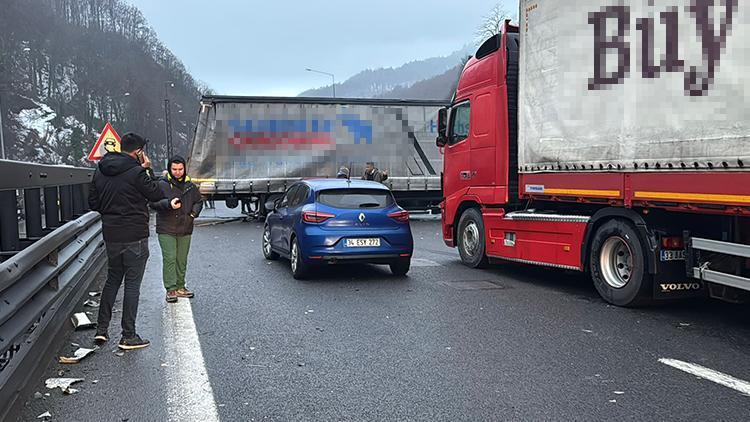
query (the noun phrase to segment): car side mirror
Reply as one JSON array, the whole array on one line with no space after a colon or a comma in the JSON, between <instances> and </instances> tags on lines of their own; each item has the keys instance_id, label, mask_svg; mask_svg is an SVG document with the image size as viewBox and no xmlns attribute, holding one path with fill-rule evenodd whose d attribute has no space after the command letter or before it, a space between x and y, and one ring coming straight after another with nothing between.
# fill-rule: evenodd
<instances>
[{"instance_id":1,"label":"car side mirror","mask_svg":"<svg viewBox=\"0 0 750 422\"><path fill-rule=\"evenodd\" d=\"M278 207L280 201L280 197L275 199L266 201L265 205L265 209L269 211L275 211L279 208Z\"/></svg>"},{"instance_id":2,"label":"car side mirror","mask_svg":"<svg viewBox=\"0 0 750 422\"><path fill-rule=\"evenodd\" d=\"M446 135L447 129L447 117L448 111L447 107L438 109L438 135L436 139L436 145L441 148L448 144L448 140Z\"/></svg>"}]
</instances>

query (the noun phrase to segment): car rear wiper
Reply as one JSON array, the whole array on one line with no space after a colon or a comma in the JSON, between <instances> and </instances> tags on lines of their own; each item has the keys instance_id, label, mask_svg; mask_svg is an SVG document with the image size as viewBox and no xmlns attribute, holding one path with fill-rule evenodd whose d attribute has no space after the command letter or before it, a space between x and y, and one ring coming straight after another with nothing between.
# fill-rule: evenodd
<instances>
[{"instance_id":1,"label":"car rear wiper","mask_svg":"<svg viewBox=\"0 0 750 422\"><path fill-rule=\"evenodd\" d=\"M359 205L359 208L367 208L380 207L380 204L378 203L364 203Z\"/></svg>"}]
</instances>

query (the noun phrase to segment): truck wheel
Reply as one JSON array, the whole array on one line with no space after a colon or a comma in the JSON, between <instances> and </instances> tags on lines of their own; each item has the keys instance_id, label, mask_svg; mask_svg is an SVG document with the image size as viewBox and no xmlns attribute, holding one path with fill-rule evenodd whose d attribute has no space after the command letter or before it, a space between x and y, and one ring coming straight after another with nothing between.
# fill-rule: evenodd
<instances>
[{"instance_id":1,"label":"truck wheel","mask_svg":"<svg viewBox=\"0 0 750 422\"><path fill-rule=\"evenodd\" d=\"M599 227L592 240L590 257L589 261L592 279L597 290L603 299L612 304L619 306L639 306L648 303L652 284L652 276L647 273L644 248L634 227L625 221L617 220L612 220Z\"/></svg>"},{"instance_id":2,"label":"truck wheel","mask_svg":"<svg viewBox=\"0 0 750 422\"><path fill-rule=\"evenodd\" d=\"M262 243L263 255L268 260L276 260L279 258L279 254L272 250L271 239L270 227L267 223L264 228Z\"/></svg>"},{"instance_id":3,"label":"truck wheel","mask_svg":"<svg viewBox=\"0 0 750 422\"><path fill-rule=\"evenodd\" d=\"M309 271L308 266L304 261L302 257L302 253L299 247L298 241L295 236L292 241L292 245L290 253L290 263L293 277L298 280L301 280L307 277Z\"/></svg>"},{"instance_id":4,"label":"truck wheel","mask_svg":"<svg viewBox=\"0 0 750 422\"><path fill-rule=\"evenodd\" d=\"M472 268L482 268L486 267L488 263L488 259L485 253L485 230L482 216L479 210L475 208L470 208L463 213L459 221L458 230L458 248L463 264Z\"/></svg>"}]
</instances>

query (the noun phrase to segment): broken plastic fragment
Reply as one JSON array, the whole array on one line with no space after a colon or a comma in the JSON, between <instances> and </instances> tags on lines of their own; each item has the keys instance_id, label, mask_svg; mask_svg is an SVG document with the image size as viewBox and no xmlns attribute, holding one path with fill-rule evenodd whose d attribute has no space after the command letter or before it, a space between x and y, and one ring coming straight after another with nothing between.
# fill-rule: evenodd
<instances>
[{"instance_id":1,"label":"broken plastic fragment","mask_svg":"<svg viewBox=\"0 0 750 422\"><path fill-rule=\"evenodd\" d=\"M90 292L88 293L90 297L95 297L100 296L100 292Z\"/></svg>"},{"instance_id":2,"label":"broken plastic fragment","mask_svg":"<svg viewBox=\"0 0 750 422\"><path fill-rule=\"evenodd\" d=\"M120 357L124 356L125 352L124 351L116 350L113 352L116 356Z\"/></svg>"},{"instance_id":3,"label":"broken plastic fragment","mask_svg":"<svg viewBox=\"0 0 750 422\"><path fill-rule=\"evenodd\" d=\"M626 394L622 391L614 391L613 393L617 395L621 395Z\"/></svg>"},{"instance_id":4,"label":"broken plastic fragment","mask_svg":"<svg viewBox=\"0 0 750 422\"><path fill-rule=\"evenodd\" d=\"M86 307L98 308L100 305L100 303L95 300L91 299L87 300L82 304Z\"/></svg>"},{"instance_id":5,"label":"broken plastic fragment","mask_svg":"<svg viewBox=\"0 0 750 422\"><path fill-rule=\"evenodd\" d=\"M583 332L588 333L593 333L593 331L591 330L586 329L582 329Z\"/></svg>"},{"instance_id":6,"label":"broken plastic fragment","mask_svg":"<svg viewBox=\"0 0 750 422\"><path fill-rule=\"evenodd\" d=\"M45 381L46 388L51 389L60 388L63 393L68 394L73 394L78 391L74 389L74 392L70 392L70 386L75 383L85 381L81 378L50 378Z\"/></svg>"},{"instance_id":7,"label":"broken plastic fragment","mask_svg":"<svg viewBox=\"0 0 750 422\"><path fill-rule=\"evenodd\" d=\"M80 391L79 390L71 388L66 388L68 389L63 390L63 394L71 395L76 394Z\"/></svg>"},{"instance_id":8,"label":"broken plastic fragment","mask_svg":"<svg viewBox=\"0 0 750 422\"><path fill-rule=\"evenodd\" d=\"M609 403L616 403L616 400L612 399L614 400L609 400Z\"/></svg>"},{"instance_id":9,"label":"broken plastic fragment","mask_svg":"<svg viewBox=\"0 0 750 422\"><path fill-rule=\"evenodd\" d=\"M77 330L91 328L95 327L95 323L91 321L86 313L75 313L71 319L75 329Z\"/></svg>"},{"instance_id":10,"label":"broken plastic fragment","mask_svg":"<svg viewBox=\"0 0 750 422\"><path fill-rule=\"evenodd\" d=\"M64 364L74 364L79 362L97 349L79 348L74 353L74 357L59 357L59 363Z\"/></svg>"},{"instance_id":11,"label":"broken plastic fragment","mask_svg":"<svg viewBox=\"0 0 750 422\"><path fill-rule=\"evenodd\" d=\"M37 419L44 419L51 418L52 416L49 411L46 412L37 416Z\"/></svg>"}]
</instances>

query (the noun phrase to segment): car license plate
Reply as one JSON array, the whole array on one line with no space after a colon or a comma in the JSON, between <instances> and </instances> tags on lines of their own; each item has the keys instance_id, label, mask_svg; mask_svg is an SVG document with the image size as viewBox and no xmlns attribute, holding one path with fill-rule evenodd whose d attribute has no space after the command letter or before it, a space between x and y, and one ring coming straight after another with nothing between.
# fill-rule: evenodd
<instances>
[{"instance_id":1,"label":"car license plate","mask_svg":"<svg viewBox=\"0 0 750 422\"><path fill-rule=\"evenodd\" d=\"M660 261L664 262L669 261L674 261L685 260L685 250L660 250Z\"/></svg>"},{"instance_id":2,"label":"car license plate","mask_svg":"<svg viewBox=\"0 0 750 422\"><path fill-rule=\"evenodd\" d=\"M346 247L380 247L380 238L356 238L354 239L346 239L346 244L345 242Z\"/></svg>"}]
</instances>

